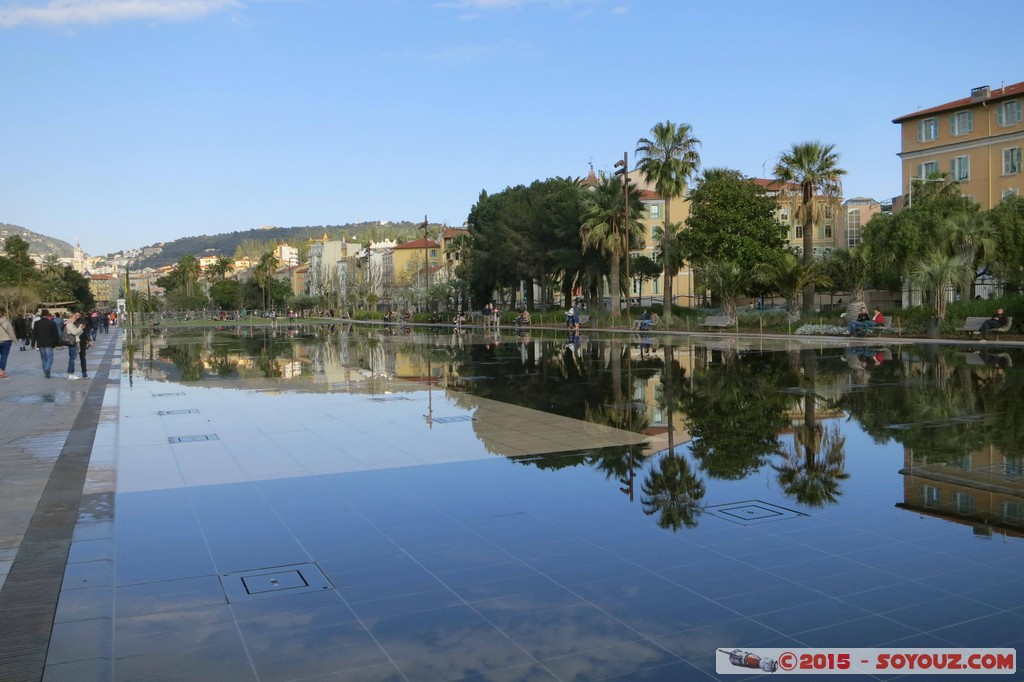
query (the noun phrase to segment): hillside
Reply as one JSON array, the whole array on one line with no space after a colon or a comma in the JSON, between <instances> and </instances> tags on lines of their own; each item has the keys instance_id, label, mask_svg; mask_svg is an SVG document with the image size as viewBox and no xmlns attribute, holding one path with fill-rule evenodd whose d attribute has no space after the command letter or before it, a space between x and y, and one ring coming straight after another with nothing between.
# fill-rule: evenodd
<instances>
[{"instance_id":1,"label":"hillside","mask_svg":"<svg viewBox=\"0 0 1024 682\"><path fill-rule=\"evenodd\" d=\"M61 240L46 236L16 225L4 223L0 223L0 251L4 242L10 235L17 235L29 242L29 253L46 255L53 254L61 257L72 258L74 250L73 245Z\"/></svg>"},{"instance_id":2,"label":"hillside","mask_svg":"<svg viewBox=\"0 0 1024 682\"><path fill-rule=\"evenodd\" d=\"M250 241L278 244L285 243L297 247L300 243L322 239L326 234L329 239L356 238L363 240L395 239L404 241L416 238L420 224L404 221L381 225L378 221L336 226L274 227L182 238L162 243L160 252L137 260L131 266L135 268L164 266L176 263L182 255L189 254L197 256L208 254L232 256L241 242ZM431 233L436 234L442 226L430 224Z\"/></svg>"}]
</instances>

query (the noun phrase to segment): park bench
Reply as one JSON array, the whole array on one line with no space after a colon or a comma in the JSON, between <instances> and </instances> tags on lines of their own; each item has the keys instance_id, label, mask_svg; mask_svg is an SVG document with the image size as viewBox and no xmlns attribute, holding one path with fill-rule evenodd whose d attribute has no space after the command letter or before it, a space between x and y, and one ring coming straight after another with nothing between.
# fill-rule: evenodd
<instances>
[{"instance_id":1,"label":"park bench","mask_svg":"<svg viewBox=\"0 0 1024 682\"><path fill-rule=\"evenodd\" d=\"M647 331L657 326L660 319L657 313L652 313L650 318L646 320L641 319L637 319L633 321L632 329L635 331Z\"/></svg>"},{"instance_id":2,"label":"park bench","mask_svg":"<svg viewBox=\"0 0 1024 682\"><path fill-rule=\"evenodd\" d=\"M734 326L735 320L728 316L710 316L698 325L709 329L714 328L722 329Z\"/></svg>"},{"instance_id":3,"label":"park bench","mask_svg":"<svg viewBox=\"0 0 1024 682\"><path fill-rule=\"evenodd\" d=\"M880 336L887 333L894 333L898 334L902 331L900 328L892 326L893 317L889 316L883 316L883 325L876 325L866 330L869 333Z\"/></svg>"},{"instance_id":4,"label":"park bench","mask_svg":"<svg viewBox=\"0 0 1024 682\"><path fill-rule=\"evenodd\" d=\"M958 329L958 331L965 331L972 334L980 333L981 324L990 319L989 317L967 317L963 326ZM1006 332L1010 330L1013 320L1012 316L1008 316L1006 326L989 328L988 332Z\"/></svg>"}]
</instances>

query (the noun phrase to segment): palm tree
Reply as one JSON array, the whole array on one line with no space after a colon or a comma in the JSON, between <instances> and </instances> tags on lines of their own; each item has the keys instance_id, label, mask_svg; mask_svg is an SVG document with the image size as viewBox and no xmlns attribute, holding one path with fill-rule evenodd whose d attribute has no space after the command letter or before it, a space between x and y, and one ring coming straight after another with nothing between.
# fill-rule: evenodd
<instances>
[{"instance_id":1,"label":"palm tree","mask_svg":"<svg viewBox=\"0 0 1024 682\"><path fill-rule=\"evenodd\" d=\"M996 233L990 221L982 214L973 210L963 210L946 219L942 225L943 238L951 255L960 254L971 267L973 276L977 271L977 267L986 256L991 256L996 250ZM961 298L967 300L973 297L973 292L969 290L974 284L975 276L972 281L961 290Z\"/></svg>"},{"instance_id":2,"label":"palm tree","mask_svg":"<svg viewBox=\"0 0 1024 682\"><path fill-rule=\"evenodd\" d=\"M918 261L911 265L910 274L911 282L929 294L937 321L944 319L948 300L948 291L952 288L960 289L969 285L974 280L974 271L970 263L963 254L952 255L938 248L926 254Z\"/></svg>"},{"instance_id":3,"label":"palm tree","mask_svg":"<svg viewBox=\"0 0 1024 682\"><path fill-rule=\"evenodd\" d=\"M234 270L234 260L227 256L219 256L215 262L207 268L207 276L211 282L217 282L222 281L226 278L227 274Z\"/></svg>"},{"instance_id":4,"label":"palm tree","mask_svg":"<svg viewBox=\"0 0 1024 682\"><path fill-rule=\"evenodd\" d=\"M607 256L610 263L610 285L611 313L613 317L619 317L622 286L620 274L620 264L628 254L630 246L643 238L643 226L639 219L640 205L638 194L633 190L629 194L631 200L627 217L623 196L623 182L619 177L604 178L591 191L583 193L583 205L581 213L581 235L584 246L590 247Z\"/></svg>"},{"instance_id":5,"label":"palm tree","mask_svg":"<svg viewBox=\"0 0 1024 682\"><path fill-rule=\"evenodd\" d=\"M683 196L687 191L689 181L699 169L700 157L697 148L701 141L693 136L691 126L687 124L677 124L667 121L655 124L651 131L652 139L642 138L638 140L635 154L639 157L637 166L648 182L652 182L658 195L665 201L664 225L670 225L670 206L672 199ZM662 246L664 274L664 297L663 314L666 324L672 323L672 293L673 259L669 256L672 252L672 230L665 230Z\"/></svg>"},{"instance_id":6,"label":"palm tree","mask_svg":"<svg viewBox=\"0 0 1024 682\"><path fill-rule=\"evenodd\" d=\"M692 470L688 461L683 457L669 451L657 463L657 470L652 469L641 485L641 505L645 515L659 514L658 525L663 528L670 528L674 531L683 526L690 528L696 527L703 508L701 503L706 493L705 483Z\"/></svg>"},{"instance_id":7,"label":"palm tree","mask_svg":"<svg viewBox=\"0 0 1024 682\"><path fill-rule=\"evenodd\" d=\"M835 504L841 494L838 482L850 477L845 470L845 436L842 436L838 426L823 427L819 424L806 424L794 434L792 449L787 451L780 466L774 467L778 474L778 480L785 494L793 496L798 502L813 507L823 507L825 503ZM813 402L816 397L809 395L805 399Z\"/></svg>"},{"instance_id":8,"label":"palm tree","mask_svg":"<svg viewBox=\"0 0 1024 682\"><path fill-rule=\"evenodd\" d=\"M263 295L263 308L266 309L267 305L266 287L269 280L273 277L279 266L279 261L273 252L268 252L261 255L257 264L253 269L253 276L261 290Z\"/></svg>"},{"instance_id":9,"label":"palm tree","mask_svg":"<svg viewBox=\"0 0 1024 682\"><path fill-rule=\"evenodd\" d=\"M818 265L813 263L809 266L802 263L793 251L784 251L773 261L759 265L757 272L757 278L786 299L787 321L794 322L800 318L799 299L800 292L808 286L829 285L831 281Z\"/></svg>"},{"instance_id":10,"label":"palm tree","mask_svg":"<svg viewBox=\"0 0 1024 682\"><path fill-rule=\"evenodd\" d=\"M697 268L698 281L705 287L711 290L721 303L722 314L734 320L736 316L736 300L741 296L747 293L755 282L755 275L748 269L735 262L729 261L716 261Z\"/></svg>"},{"instance_id":11,"label":"palm tree","mask_svg":"<svg viewBox=\"0 0 1024 682\"><path fill-rule=\"evenodd\" d=\"M781 182L800 185L800 201L795 215L802 225L803 237L803 263L807 268L814 262L813 246L814 226L822 221L823 203L814 201L817 195L823 196L826 204L836 205L842 194L841 177L847 172L838 166L839 154L834 151L835 145L826 145L818 141L795 143L790 150L782 154L774 170L775 177ZM803 299L803 313L808 314L813 313L815 292L814 284L808 284L804 290Z\"/></svg>"}]
</instances>

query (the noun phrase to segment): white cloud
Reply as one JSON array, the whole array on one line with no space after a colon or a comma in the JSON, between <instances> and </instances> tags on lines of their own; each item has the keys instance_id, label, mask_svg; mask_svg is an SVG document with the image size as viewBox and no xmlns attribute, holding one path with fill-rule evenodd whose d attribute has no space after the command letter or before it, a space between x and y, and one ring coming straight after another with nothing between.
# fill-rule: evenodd
<instances>
[{"instance_id":1,"label":"white cloud","mask_svg":"<svg viewBox=\"0 0 1024 682\"><path fill-rule=\"evenodd\" d=\"M82 24L99 24L129 20L157 20L180 21L198 18L214 12L242 6L241 0L49 0L45 2L3 2L0 6L0 27L10 28L25 24L37 24L59 26Z\"/></svg>"},{"instance_id":2,"label":"white cloud","mask_svg":"<svg viewBox=\"0 0 1024 682\"><path fill-rule=\"evenodd\" d=\"M496 10L515 9L531 5L540 4L568 8L581 5L591 4L596 0L447 0L437 3L438 7L450 9L473 10Z\"/></svg>"}]
</instances>

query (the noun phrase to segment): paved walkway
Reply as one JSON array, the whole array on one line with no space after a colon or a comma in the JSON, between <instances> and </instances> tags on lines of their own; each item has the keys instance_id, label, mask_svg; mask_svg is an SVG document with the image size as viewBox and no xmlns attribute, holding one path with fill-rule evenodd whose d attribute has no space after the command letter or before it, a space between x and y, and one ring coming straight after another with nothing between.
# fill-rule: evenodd
<instances>
[{"instance_id":1,"label":"paved walkway","mask_svg":"<svg viewBox=\"0 0 1024 682\"><path fill-rule=\"evenodd\" d=\"M12 349L8 362L6 378L0 380L0 581L0 610L4 615L0 631L0 680L40 680L57 601L79 508L113 352L119 334L100 334L87 355L91 378L70 382L66 377L67 350L57 348L51 380L44 378L38 351Z\"/></svg>"}]
</instances>

